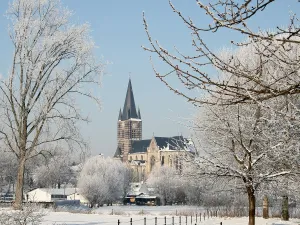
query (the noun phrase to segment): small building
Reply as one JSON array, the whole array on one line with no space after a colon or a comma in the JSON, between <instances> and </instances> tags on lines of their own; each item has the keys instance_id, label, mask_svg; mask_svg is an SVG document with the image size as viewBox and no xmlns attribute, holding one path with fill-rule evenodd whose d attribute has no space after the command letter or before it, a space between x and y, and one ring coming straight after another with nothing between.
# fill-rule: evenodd
<instances>
[{"instance_id":1,"label":"small building","mask_svg":"<svg viewBox=\"0 0 300 225\"><path fill-rule=\"evenodd\" d=\"M67 200L79 200L80 202L80 204L89 204L89 201L83 196L79 193L77 192L75 192L67 196Z\"/></svg>"},{"instance_id":2,"label":"small building","mask_svg":"<svg viewBox=\"0 0 300 225\"><path fill-rule=\"evenodd\" d=\"M67 197L72 194L76 193L76 188L66 188L58 189L42 188L38 188L31 191L26 194L26 200L29 202L53 202L63 200L67 200Z\"/></svg>"}]
</instances>

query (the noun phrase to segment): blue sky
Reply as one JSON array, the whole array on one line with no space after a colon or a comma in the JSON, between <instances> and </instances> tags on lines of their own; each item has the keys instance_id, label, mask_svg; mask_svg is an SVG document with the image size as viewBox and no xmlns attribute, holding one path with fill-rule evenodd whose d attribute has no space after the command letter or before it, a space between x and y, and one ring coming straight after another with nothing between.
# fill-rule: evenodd
<instances>
[{"instance_id":1,"label":"blue sky","mask_svg":"<svg viewBox=\"0 0 300 225\"><path fill-rule=\"evenodd\" d=\"M96 55L112 63L106 69L106 74L102 79L102 86L98 93L102 100L102 107L100 111L93 102L82 102L81 106L84 113L89 115L92 122L87 125L82 123L81 128L83 134L90 142L91 149L93 154L103 153L107 155L113 155L116 148L118 111L124 103L129 74L131 73L132 82L136 105L140 107L143 121L143 138L151 138L153 134L157 136L171 136L181 134L188 136L188 131L185 126L179 124L186 118L190 118L196 110L182 98L173 94L154 76L149 59L149 54L142 49L141 45L148 45L147 38L143 27L142 12L145 11L151 33L166 47L171 48L175 45L185 52L193 51L190 45L191 41L189 32L170 8L167 0L130 0L126 1L102 0L62 0L63 5L74 11L73 22L80 23L87 22L91 25L92 35L97 46ZM250 22L252 25L263 29L274 28L278 25L285 26L288 22L289 11L299 12L300 4L297 0L278 0L262 14ZM3 15L0 19L1 48L0 74L6 75L11 61L12 47L7 34L7 19ZM173 0L174 4L187 15L191 15L198 24L204 24L210 21L197 9L195 0ZM214 35L207 35L206 37L210 45L217 50L228 44L228 39L240 40L240 36L232 32L222 31ZM9 1L0 0L0 14L4 15ZM162 63L156 63L157 68L163 72L170 72L169 68Z\"/></svg>"}]
</instances>

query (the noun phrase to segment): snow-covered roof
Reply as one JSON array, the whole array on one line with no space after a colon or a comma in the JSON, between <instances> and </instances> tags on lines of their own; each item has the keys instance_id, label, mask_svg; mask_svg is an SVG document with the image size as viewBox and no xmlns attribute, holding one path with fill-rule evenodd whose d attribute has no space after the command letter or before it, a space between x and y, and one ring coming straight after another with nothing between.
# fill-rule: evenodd
<instances>
[{"instance_id":1,"label":"snow-covered roof","mask_svg":"<svg viewBox=\"0 0 300 225\"><path fill-rule=\"evenodd\" d=\"M148 194L149 192L147 187L146 184L141 182L142 183L131 183L130 186L130 192L129 190L128 195L134 195L136 196L142 194Z\"/></svg>"},{"instance_id":2,"label":"snow-covered roof","mask_svg":"<svg viewBox=\"0 0 300 225\"><path fill-rule=\"evenodd\" d=\"M77 192L79 190L75 188L63 188L59 189L55 188L57 189L43 188L39 188L35 189L27 193L33 192L38 190L48 193L52 195L70 195Z\"/></svg>"}]
</instances>

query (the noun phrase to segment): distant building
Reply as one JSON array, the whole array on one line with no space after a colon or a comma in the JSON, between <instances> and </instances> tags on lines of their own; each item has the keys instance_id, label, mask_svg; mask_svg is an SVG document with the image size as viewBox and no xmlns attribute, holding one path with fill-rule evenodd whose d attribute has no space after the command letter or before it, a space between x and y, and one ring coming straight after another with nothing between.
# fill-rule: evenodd
<instances>
[{"instance_id":1,"label":"distant building","mask_svg":"<svg viewBox=\"0 0 300 225\"><path fill-rule=\"evenodd\" d=\"M84 196L77 192L75 192L67 196L67 200L79 200L81 204L89 204L89 202Z\"/></svg>"},{"instance_id":2,"label":"distant building","mask_svg":"<svg viewBox=\"0 0 300 225\"><path fill-rule=\"evenodd\" d=\"M72 194L77 193L76 190L76 188L66 188L60 189L42 188L37 188L27 193L26 197L28 202L53 202L61 200L67 200L68 196Z\"/></svg>"},{"instance_id":3,"label":"distant building","mask_svg":"<svg viewBox=\"0 0 300 225\"><path fill-rule=\"evenodd\" d=\"M142 140L142 121L140 109L136 109L132 87L130 78L129 81L123 109L119 111L117 134L118 144L117 149L114 155L114 158L122 160L124 163L128 163L135 172L138 177L138 180L144 180L147 175L152 171L154 167L164 166L175 167L180 173L182 166L182 158L189 152L193 152L192 147L193 145L191 141L181 136L167 137L156 137L154 136L150 139Z\"/></svg>"}]
</instances>

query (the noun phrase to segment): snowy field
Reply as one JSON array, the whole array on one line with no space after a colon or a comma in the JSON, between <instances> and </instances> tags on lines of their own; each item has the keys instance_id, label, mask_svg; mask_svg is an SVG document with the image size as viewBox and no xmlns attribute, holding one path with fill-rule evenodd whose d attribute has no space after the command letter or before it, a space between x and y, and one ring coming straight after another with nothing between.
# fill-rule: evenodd
<instances>
[{"instance_id":1,"label":"snowy field","mask_svg":"<svg viewBox=\"0 0 300 225\"><path fill-rule=\"evenodd\" d=\"M146 225L155 225L155 217L157 217L157 225L164 225L166 216L166 225L180 225L180 219L179 215L181 215L181 225L220 225L221 221L223 225L248 225L248 218L244 217L240 218L220 218L216 217L208 218L203 218L204 209L195 207L183 206L158 206L154 207L130 206L112 206L110 207L102 207L92 211L88 211L85 209L78 210L73 209L72 212L63 212L67 209L59 209L61 212L46 211L43 220L42 225L118 225L118 220L120 221L120 225L131 225L130 221L132 218L132 225L144 225L144 220L146 217ZM300 225L300 219L292 219L289 221L281 221L279 218L263 219L259 217L255 219L257 225ZM196 215L196 211L198 216L197 222L194 215L191 219L191 216L186 217L185 215L192 214ZM202 212L202 217L200 222L199 213ZM111 215L113 211L116 215ZM8 208L4 209L2 208L5 212ZM175 216L177 212L178 216ZM174 223L172 222L174 217Z\"/></svg>"},{"instance_id":2,"label":"snowy field","mask_svg":"<svg viewBox=\"0 0 300 225\"><path fill-rule=\"evenodd\" d=\"M48 212L44 219L43 225L117 225L120 219L120 225L130 225L130 220L132 217L132 225L144 225L144 218L146 218L146 225L155 225L155 217L157 217L157 225L164 225L165 217L167 221L166 225L172 225L172 217L174 217L174 225L179 225L179 215L198 214L197 222L194 215L191 221L191 216L187 216L187 225L192 225L196 224L205 225L218 225L222 222L223 225L248 225L248 218L207 218L207 215L204 222L203 217L203 213L206 211L202 208L187 206L158 206L154 207L140 206L112 206L110 207L102 207L93 211L89 214L80 213L56 212ZM300 219L293 219L287 222L277 218L267 219L257 218L256 223L258 225L300 225ZM181 224L186 225L186 216L181 216ZM199 221L199 213L202 213L201 221ZM113 211L117 215L111 215Z\"/></svg>"}]
</instances>

